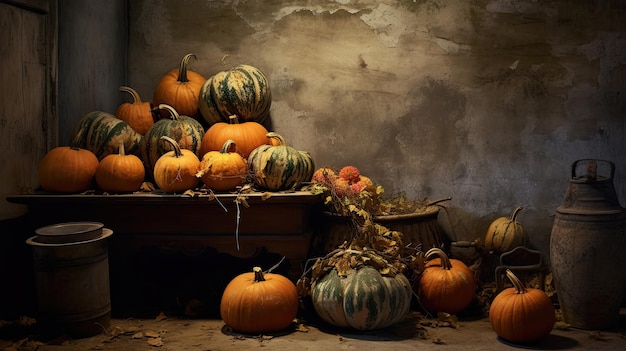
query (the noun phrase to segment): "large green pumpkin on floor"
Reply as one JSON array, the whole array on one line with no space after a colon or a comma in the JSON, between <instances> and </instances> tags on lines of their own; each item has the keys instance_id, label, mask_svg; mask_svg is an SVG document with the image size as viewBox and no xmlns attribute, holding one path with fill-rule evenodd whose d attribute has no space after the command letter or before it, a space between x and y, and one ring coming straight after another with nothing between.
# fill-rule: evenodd
<instances>
[{"instance_id":1,"label":"large green pumpkin on floor","mask_svg":"<svg viewBox=\"0 0 626 351\"><path fill-rule=\"evenodd\" d=\"M383 276L379 271L368 266L355 270L349 270L345 277L339 276L335 268L313 283L311 289L312 303L316 312L325 322L338 327L362 330L371 330L383 328L394 324L404 319L409 311L412 294L411 284L403 274L399 274L394 277Z\"/></svg>"},{"instance_id":2,"label":"large green pumpkin on floor","mask_svg":"<svg viewBox=\"0 0 626 351\"><path fill-rule=\"evenodd\" d=\"M239 65L229 70L219 72L207 80L200 89L199 108L204 119L211 125L218 122L229 123L229 116L234 115L239 116L241 122L253 121L262 123L269 114L271 103L271 92L268 79L258 68L248 65Z\"/></svg>"},{"instance_id":3,"label":"large green pumpkin on floor","mask_svg":"<svg viewBox=\"0 0 626 351\"><path fill-rule=\"evenodd\" d=\"M204 128L198 121L191 117L179 115L175 109L166 104L160 104L159 109L170 111L170 117L161 119L154 124L145 135L145 141L142 150L142 156L146 169L146 174L152 174L157 160L164 154L172 150L171 145L161 140L161 136L166 136L174 140L180 148L192 151L199 158L201 158L200 153L201 142L204 135Z\"/></svg>"},{"instance_id":4,"label":"large green pumpkin on floor","mask_svg":"<svg viewBox=\"0 0 626 351\"><path fill-rule=\"evenodd\" d=\"M112 114L100 111L92 111L83 117L79 122L73 131L72 136L70 141L70 145L92 151L100 161L109 154L116 154L122 142L127 154L132 154L139 155L144 136L135 131L124 121L117 118Z\"/></svg>"},{"instance_id":5,"label":"large green pumpkin on floor","mask_svg":"<svg viewBox=\"0 0 626 351\"><path fill-rule=\"evenodd\" d=\"M307 151L300 151L286 145L284 138L280 135L274 132L270 132L265 136L277 140L279 145L262 145L254 149L248 156L248 167L254 179L254 183L261 188L273 191L288 190L300 184L311 180L315 168L312 156Z\"/></svg>"}]
</instances>

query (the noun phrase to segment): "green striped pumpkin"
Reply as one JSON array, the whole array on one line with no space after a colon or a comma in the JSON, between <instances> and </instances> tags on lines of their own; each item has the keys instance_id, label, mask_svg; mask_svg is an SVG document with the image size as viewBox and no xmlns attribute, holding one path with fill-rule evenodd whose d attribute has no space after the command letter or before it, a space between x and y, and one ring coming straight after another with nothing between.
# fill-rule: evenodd
<instances>
[{"instance_id":1,"label":"green striped pumpkin","mask_svg":"<svg viewBox=\"0 0 626 351\"><path fill-rule=\"evenodd\" d=\"M234 115L239 116L242 122L254 121L260 123L268 116L271 104L271 92L267 77L258 69L249 65L239 65L227 71L221 71L206 80L200 90L199 105L200 112L209 125L219 122L229 123L229 116Z\"/></svg>"},{"instance_id":2,"label":"green striped pumpkin","mask_svg":"<svg viewBox=\"0 0 626 351\"><path fill-rule=\"evenodd\" d=\"M351 328L359 330L373 330L387 327L402 320L410 310L410 304L412 297L412 288L410 282L402 273L392 277L382 276L379 271L369 266L365 266L356 270L350 269L345 277L340 277L335 268L313 283L311 289L311 295L313 307L321 319L332 325L343 328Z\"/></svg>"},{"instance_id":3,"label":"green striped pumpkin","mask_svg":"<svg viewBox=\"0 0 626 351\"><path fill-rule=\"evenodd\" d=\"M170 111L170 118L161 119L152 126L145 135L142 151L142 156L146 169L146 174L152 174L154 166L159 158L164 154L172 150L170 145L160 139L163 135L171 138L178 144L180 148L190 150L200 159L200 150L202 139L204 135L204 128L198 121L191 117L179 115L175 109L166 104L160 104L158 108Z\"/></svg>"},{"instance_id":4,"label":"green striped pumpkin","mask_svg":"<svg viewBox=\"0 0 626 351\"><path fill-rule=\"evenodd\" d=\"M248 156L248 167L254 179L254 183L261 188L273 191L288 190L300 184L311 180L314 170L314 163L313 159L309 153L305 151L300 151L286 145L284 138L280 135L274 132L270 132L266 136L278 141L278 145L262 145L254 149Z\"/></svg>"},{"instance_id":5,"label":"green striped pumpkin","mask_svg":"<svg viewBox=\"0 0 626 351\"><path fill-rule=\"evenodd\" d=\"M139 155L143 140L143 136L135 131L124 121L107 112L97 111L92 111L83 117L76 126L71 137L70 145L89 150L95 154L100 161L109 154L116 154L119 149L120 143L123 143L127 154L132 154Z\"/></svg>"}]
</instances>

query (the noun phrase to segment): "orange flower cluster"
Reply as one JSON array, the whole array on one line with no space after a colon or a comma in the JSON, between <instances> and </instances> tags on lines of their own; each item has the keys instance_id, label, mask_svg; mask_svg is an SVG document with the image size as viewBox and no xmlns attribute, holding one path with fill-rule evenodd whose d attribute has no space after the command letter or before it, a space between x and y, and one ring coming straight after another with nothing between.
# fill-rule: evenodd
<instances>
[{"instance_id":1,"label":"orange flower cluster","mask_svg":"<svg viewBox=\"0 0 626 351\"><path fill-rule=\"evenodd\" d=\"M320 168L315 171L312 177L312 181L314 185L319 185L326 189L330 194L326 202L328 204L333 203L336 211L340 212L339 208L346 205L356 205L367 210L371 210L371 206L378 203L378 197L383 191L382 186L376 186L370 178L361 174L359 170L354 166L349 165L343 167L337 172L329 167Z\"/></svg>"},{"instance_id":2,"label":"orange flower cluster","mask_svg":"<svg viewBox=\"0 0 626 351\"><path fill-rule=\"evenodd\" d=\"M313 174L312 181L315 182L324 183L332 187L337 196L342 197L358 194L365 190L372 190L367 188L375 186L373 182L369 177L363 176L355 166L345 166L337 173L331 168L326 167L320 168Z\"/></svg>"}]
</instances>

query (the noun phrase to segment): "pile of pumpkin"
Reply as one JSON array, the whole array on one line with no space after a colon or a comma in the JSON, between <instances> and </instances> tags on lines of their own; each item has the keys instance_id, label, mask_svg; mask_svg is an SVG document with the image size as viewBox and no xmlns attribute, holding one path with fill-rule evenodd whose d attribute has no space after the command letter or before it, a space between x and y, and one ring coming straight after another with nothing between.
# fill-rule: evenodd
<instances>
[{"instance_id":1,"label":"pile of pumpkin","mask_svg":"<svg viewBox=\"0 0 626 351\"><path fill-rule=\"evenodd\" d=\"M231 191L249 180L259 188L273 191L286 190L310 180L314 169L312 156L307 152L297 150L287 145L281 135L269 131L261 124L268 116L271 103L271 93L268 80L260 70L249 65L239 65L229 70L220 72L206 79L200 74L188 69L189 60L195 55L184 55L179 67L167 73L157 84L152 103L142 101L138 93L130 87L121 87L120 91L130 94L134 102L121 103L115 115L100 111L93 111L82 118L74 130L69 146L57 147L46 154L39 166L39 180L41 188L47 191L62 193L78 193L92 188L95 183L100 190L110 193L124 193L138 191L146 181L154 182L160 190L170 193L181 193L196 188L201 182L213 191Z\"/></svg>"},{"instance_id":2,"label":"pile of pumpkin","mask_svg":"<svg viewBox=\"0 0 626 351\"><path fill-rule=\"evenodd\" d=\"M347 194L359 194L359 201L345 203L349 213L355 214L359 235L314 263L309 276L303 276L296 285L285 277L256 269L233 279L223 293L220 309L224 322L237 331L254 334L279 331L288 327L297 314L301 298L310 297L316 312L325 321L338 327L368 330L387 327L402 320L409 311L414 293L424 310L435 313L443 312L453 314L463 311L475 297L476 285L473 274L463 262L448 257L442 249L434 248L424 253L406 253L401 234L374 223L366 210L382 191L354 167L346 166L337 174L325 167L314 174L314 163L310 154L287 146L283 137L267 130L261 124L268 115L271 102L271 95L267 78L255 67L243 65L218 73L207 79L187 68L192 53L183 58L179 67L166 74L156 86L152 103L142 101L136 91L129 87L121 87L120 91L131 94L133 102L120 104L115 116L105 112L95 111L86 115L75 128L70 145L55 148L44 157L39 166L39 182L44 190L63 193L83 192L95 184L103 191L113 193L137 191L148 178L165 192L183 192L196 188L201 181L213 191L231 191L251 178L257 187L272 191L287 190L312 179L333 183L333 193L345 199ZM524 288L511 271L506 273L515 286L500 293L491 304L490 319L497 334L512 342L533 341L549 333L554 322L554 310L548 297L540 290ZM492 245L497 246L509 238L495 236ZM417 276L411 284L406 275L410 272Z\"/></svg>"},{"instance_id":3,"label":"pile of pumpkin","mask_svg":"<svg viewBox=\"0 0 626 351\"><path fill-rule=\"evenodd\" d=\"M342 245L322 258L316 259L312 267L305 272L296 285L281 275L263 272L257 266L252 273L245 273L233 279L224 291L220 306L221 317L235 331L252 334L282 331L291 325L298 312L302 300L309 299L317 315L325 322L336 327L368 331L387 327L402 321L408 316L414 294L423 309L440 317L458 314L465 310L475 298L477 288L473 273L462 261L450 258L442 249L432 248L424 254L406 254L403 250L401 233L392 231L372 222L368 213L353 206L349 206L362 221L355 239ZM491 303L489 317L494 332L506 341L521 344L537 341L550 333L555 322L555 310L549 297L541 289L527 288L509 269L506 274L513 286L500 292ZM421 273L413 282L406 275L417 270ZM502 224L505 220L498 218L496 225Z\"/></svg>"}]
</instances>

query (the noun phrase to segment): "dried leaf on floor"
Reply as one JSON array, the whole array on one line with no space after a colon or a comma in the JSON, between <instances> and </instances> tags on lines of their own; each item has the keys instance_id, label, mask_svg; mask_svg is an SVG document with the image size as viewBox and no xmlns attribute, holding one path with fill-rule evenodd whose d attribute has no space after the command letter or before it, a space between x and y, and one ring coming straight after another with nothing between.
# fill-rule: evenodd
<instances>
[{"instance_id":1,"label":"dried leaf on floor","mask_svg":"<svg viewBox=\"0 0 626 351\"><path fill-rule=\"evenodd\" d=\"M571 326L571 325L562 321L557 321L554 325L554 329L561 330L569 330Z\"/></svg>"},{"instance_id":2,"label":"dried leaf on floor","mask_svg":"<svg viewBox=\"0 0 626 351\"><path fill-rule=\"evenodd\" d=\"M439 326L450 327L457 329L459 325L458 316L443 312L438 312L438 324Z\"/></svg>"},{"instance_id":3,"label":"dried leaf on floor","mask_svg":"<svg viewBox=\"0 0 626 351\"><path fill-rule=\"evenodd\" d=\"M115 325L117 326L114 326L108 330L108 335L110 340L115 338L125 333L125 330L121 328L122 327Z\"/></svg>"},{"instance_id":4,"label":"dried leaf on floor","mask_svg":"<svg viewBox=\"0 0 626 351\"><path fill-rule=\"evenodd\" d=\"M161 321L167 319L167 317L163 311L160 311L159 315L154 319L157 321Z\"/></svg>"},{"instance_id":5,"label":"dried leaf on floor","mask_svg":"<svg viewBox=\"0 0 626 351\"><path fill-rule=\"evenodd\" d=\"M34 351L38 350L41 346L44 346L44 343L38 341L32 340L28 338L24 338L14 343L3 349L3 350L8 351Z\"/></svg>"},{"instance_id":6,"label":"dried leaf on floor","mask_svg":"<svg viewBox=\"0 0 626 351\"><path fill-rule=\"evenodd\" d=\"M125 328L126 334L134 334L138 332L140 332L140 328L137 326L130 326Z\"/></svg>"},{"instance_id":7,"label":"dried leaf on floor","mask_svg":"<svg viewBox=\"0 0 626 351\"><path fill-rule=\"evenodd\" d=\"M432 342L435 344L443 345L447 344L440 338L436 337L432 339Z\"/></svg>"},{"instance_id":8,"label":"dried leaf on floor","mask_svg":"<svg viewBox=\"0 0 626 351\"><path fill-rule=\"evenodd\" d=\"M145 336L149 338L156 338L160 337L160 333L152 330L145 330L144 333Z\"/></svg>"},{"instance_id":9,"label":"dried leaf on floor","mask_svg":"<svg viewBox=\"0 0 626 351\"><path fill-rule=\"evenodd\" d=\"M605 341L610 341L610 338L607 337L600 332L598 331L592 331L594 332L590 332L589 336L590 338L598 341L602 341L607 342Z\"/></svg>"},{"instance_id":10,"label":"dried leaf on floor","mask_svg":"<svg viewBox=\"0 0 626 351\"><path fill-rule=\"evenodd\" d=\"M301 323L297 323L295 329L296 331L301 332L308 333L310 329L308 327Z\"/></svg>"},{"instance_id":11,"label":"dried leaf on floor","mask_svg":"<svg viewBox=\"0 0 626 351\"><path fill-rule=\"evenodd\" d=\"M161 338L159 337L155 338L151 338L147 340L147 342L150 346L159 347L163 346L164 344Z\"/></svg>"},{"instance_id":12,"label":"dried leaf on floor","mask_svg":"<svg viewBox=\"0 0 626 351\"><path fill-rule=\"evenodd\" d=\"M267 341L273 339L273 336L267 335L260 335L256 337L253 338L260 342Z\"/></svg>"},{"instance_id":13,"label":"dried leaf on floor","mask_svg":"<svg viewBox=\"0 0 626 351\"><path fill-rule=\"evenodd\" d=\"M22 326L32 326L36 324L37 322L38 321L34 318L29 317L25 316L20 316L18 322L19 325Z\"/></svg>"}]
</instances>

